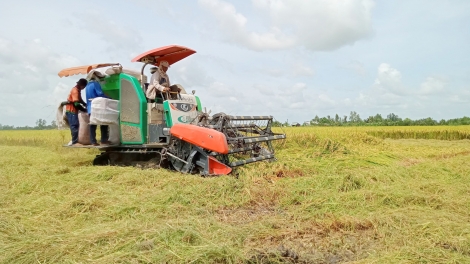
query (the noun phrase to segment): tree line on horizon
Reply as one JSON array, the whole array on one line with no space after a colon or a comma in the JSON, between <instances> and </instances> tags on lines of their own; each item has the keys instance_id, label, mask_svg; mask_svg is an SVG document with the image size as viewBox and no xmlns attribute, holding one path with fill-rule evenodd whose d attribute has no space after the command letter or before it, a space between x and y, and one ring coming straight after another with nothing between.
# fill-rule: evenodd
<instances>
[{"instance_id":1,"label":"tree line on horizon","mask_svg":"<svg viewBox=\"0 0 470 264\"><path fill-rule=\"evenodd\" d=\"M413 120L409 118L400 118L397 114L391 113L384 117L380 114L362 119L358 113L354 111L351 111L349 116L340 116L337 114L333 117L329 115L325 117L320 117L317 115L312 119L302 124L289 124L287 120L283 123L276 121L273 122L273 126L323 126L425 126L448 125L470 125L470 117L465 116L461 118L449 119L448 120L442 119L438 121L430 117L421 119Z\"/></svg>"},{"instance_id":2,"label":"tree line on horizon","mask_svg":"<svg viewBox=\"0 0 470 264\"><path fill-rule=\"evenodd\" d=\"M470 125L470 117L465 116L461 118L449 119L448 120L442 119L438 121L430 117L421 119L413 120L409 118L402 119L398 115L391 113L384 117L380 114L362 119L359 114L354 111L351 111L349 116L345 115L341 117L337 114L333 117L329 115L325 117L320 117L317 115L311 120L297 125L304 126L425 126L448 125ZM56 129L57 127L56 121L51 121L49 125L45 119L39 119L35 122L35 126L20 126L4 125L0 124L0 130L39 130ZM285 126L292 126L295 124L289 124L288 121L283 122L273 121L272 126L276 127Z\"/></svg>"},{"instance_id":3,"label":"tree line on horizon","mask_svg":"<svg viewBox=\"0 0 470 264\"><path fill-rule=\"evenodd\" d=\"M56 129L57 127L56 121L51 121L51 123L47 125L47 121L43 119L39 119L35 122L35 126L20 126L4 125L0 124L0 130L39 130Z\"/></svg>"}]
</instances>

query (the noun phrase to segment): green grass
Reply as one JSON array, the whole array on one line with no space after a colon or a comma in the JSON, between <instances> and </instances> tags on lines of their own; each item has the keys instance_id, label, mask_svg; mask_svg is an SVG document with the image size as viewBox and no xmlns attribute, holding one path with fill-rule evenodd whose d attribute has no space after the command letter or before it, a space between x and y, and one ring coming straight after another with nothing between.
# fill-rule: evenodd
<instances>
[{"instance_id":1,"label":"green grass","mask_svg":"<svg viewBox=\"0 0 470 264\"><path fill-rule=\"evenodd\" d=\"M229 176L206 178L169 171L126 167L95 167L91 164L97 150L63 148L70 138L69 131L0 131L0 263L301 263L470 263L470 141L459 137L441 137L445 131L457 131L462 135L470 132L470 126L455 127L409 128L390 127L284 128L288 140L276 143L278 162L252 164L238 170L239 178ZM426 134L428 139L411 136L411 130Z\"/></svg>"}]
</instances>

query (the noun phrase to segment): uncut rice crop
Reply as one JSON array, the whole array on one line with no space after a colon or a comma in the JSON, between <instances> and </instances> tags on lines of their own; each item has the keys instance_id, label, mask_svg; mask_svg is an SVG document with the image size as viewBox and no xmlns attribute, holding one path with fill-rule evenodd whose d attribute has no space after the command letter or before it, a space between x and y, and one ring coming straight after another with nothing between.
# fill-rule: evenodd
<instances>
[{"instance_id":1,"label":"uncut rice crop","mask_svg":"<svg viewBox=\"0 0 470 264\"><path fill-rule=\"evenodd\" d=\"M425 129L421 128L400 128L380 129L372 130L365 132L369 135L380 138L385 139L387 138L392 139L424 139L447 140L459 140L470 139L470 130L466 127L455 127L453 128L443 127L428 129L430 128Z\"/></svg>"}]
</instances>

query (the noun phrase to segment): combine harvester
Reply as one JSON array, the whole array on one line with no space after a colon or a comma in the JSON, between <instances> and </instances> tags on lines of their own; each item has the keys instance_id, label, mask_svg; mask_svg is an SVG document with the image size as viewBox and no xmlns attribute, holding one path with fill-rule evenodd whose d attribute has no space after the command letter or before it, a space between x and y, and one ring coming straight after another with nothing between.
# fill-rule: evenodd
<instances>
[{"instance_id":1,"label":"combine harvester","mask_svg":"<svg viewBox=\"0 0 470 264\"><path fill-rule=\"evenodd\" d=\"M274 150L272 141L286 138L285 134L273 133L271 129L273 116L233 116L220 113L211 116L202 109L200 99L194 95L195 91L188 95L182 86L173 84L170 88L172 92L158 95L155 101L146 98L145 92L148 85L144 71L146 65L157 65L157 61L164 60L168 61L170 65L197 52L182 46L171 45L151 50L135 57L131 62L140 62L144 64L140 72L123 69L119 63L107 63L68 68L59 72L60 77L69 76L77 74L88 74L98 68L108 67L105 72L106 76L100 83L103 91L108 97L119 101L118 107L119 113L116 123L118 127L120 138L119 144L107 146L97 146L87 145L79 148L98 148L101 152L93 161L93 165L133 165L150 162L165 168L171 168L183 173L198 173L203 176L214 175L225 175L231 173L233 168L258 161L275 160ZM181 88L181 92L175 92L177 87Z\"/></svg>"}]
</instances>

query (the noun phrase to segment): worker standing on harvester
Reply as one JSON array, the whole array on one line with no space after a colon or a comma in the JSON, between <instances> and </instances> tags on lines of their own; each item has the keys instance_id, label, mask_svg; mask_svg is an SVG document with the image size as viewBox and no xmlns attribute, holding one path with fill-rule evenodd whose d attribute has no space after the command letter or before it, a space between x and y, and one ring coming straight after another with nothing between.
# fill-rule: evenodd
<instances>
[{"instance_id":1,"label":"worker standing on harvester","mask_svg":"<svg viewBox=\"0 0 470 264\"><path fill-rule=\"evenodd\" d=\"M109 98L103 92L99 81L105 77L102 73L98 71L94 71L91 76L89 81L86 87L87 109L88 115L91 116L92 103L92 99L100 97L105 98ZM101 139L101 145L109 145L110 143L108 140L108 125L100 125ZM96 139L96 133L97 125L90 124L89 128L90 130L90 141L93 146L99 146Z\"/></svg>"},{"instance_id":2,"label":"worker standing on harvester","mask_svg":"<svg viewBox=\"0 0 470 264\"><path fill-rule=\"evenodd\" d=\"M166 73L169 67L169 65L168 61L163 60L159 62L159 66L157 70L152 74L148 88L146 94L147 98L152 99L154 99L158 93L163 92L161 93L169 92L170 90L170 81L167 73Z\"/></svg>"},{"instance_id":3,"label":"worker standing on harvester","mask_svg":"<svg viewBox=\"0 0 470 264\"><path fill-rule=\"evenodd\" d=\"M66 110L66 115L70 126L72 138L72 146L80 146L83 144L78 143L79 128L79 124L78 111L86 112L85 105L87 104L83 100L81 96L81 91L87 86L88 82L86 79L81 78L72 89L67 99Z\"/></svg>"}]
</instances>

